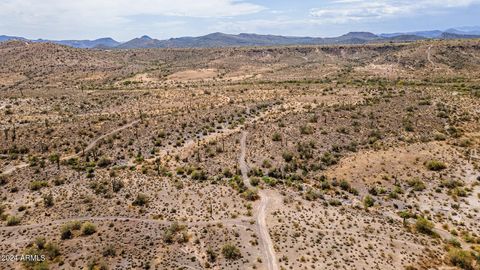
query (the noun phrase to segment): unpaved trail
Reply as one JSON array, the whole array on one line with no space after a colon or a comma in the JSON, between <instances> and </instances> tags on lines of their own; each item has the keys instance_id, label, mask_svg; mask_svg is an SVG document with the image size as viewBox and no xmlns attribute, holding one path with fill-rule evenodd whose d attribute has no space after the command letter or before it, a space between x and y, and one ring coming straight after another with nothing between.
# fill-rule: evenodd
<instances>
[{"instance_id":1,"label":"unpaved trail","mask_svg":"<svg viewBox=\"0 0 480 270\"><path fill-rule=\"evenodd\" d=\"M431 53L432 45L430 45L427 49L426 51L427 55L427 59L434 68L436 68L436 65L431 58Z\"/></svg>"},{"instance_id":2,"label":"unpaved trail","mask_svg":"<svg viewBox=\"0 0 480 270\"><path fill-rule=\"evenodd\" d=\"M84 149L84 152L88 152L94 148L98 142L107 137L117 133L121 131L131 127L140 122L140 120L136 120L134 121L129 123L114 130L102 135L98 137L94 140ZM78 154L72 154L74 155L67 156L62 158L62 160L66 160L72 158L78 157L80 155Z\"/></svg>"},{"instance_id":3,"label":"unpaved trail","mask_svg":"<svg viewBox=\"0 0 480 270\"><path fill-rule=\"evenodd\" d=\"M131 127L136 124L140 122L140 120L136 120L134 121L129 123L114 130L100 136L95 139L88 144L84 150L84 152L88 152L94 148L98 143L98 142L107 137L126 129ZM18 169L26 168L29 164L24 162L14 166L8 167L2 172L2 175L7 175L12 173ZM79 154L73 154L71 155L65 156L60 158L61 161L79 157L81 155Z\"/></svg>"},{"instance_id":4,"label":"unpaved trail","mask_svg":"<svg viewBox=\"0 0 480 270\"><path fill-rule=\"evenodd\" d=\"M246 141L247 133L246 131L242 131L240 143L241 146L241 150L239 160L239 164L243 180L244 180L245 185L249 188L251 188L250 179L249 181L248 172L248 167L246 163Z\"/></svg>"},{"instance_id":5,"label":"unpaved trail","mask_svg":"<svg viewBox=\"0 0 480 270\"><path fill-rule=\"evenodd\" d=\"M258 209L256 218L258 230L263 248L268 270L277 270L279 269L272 240L271 240L266 222L267 208L270 202L276 195L271 192L261 190L259 193L261 200ZM242 130L242 136L240 142L241 146L241 150L240 154L239 163L240 168L245 185L250 188L251 186L250 181L248 175L248 167L246 163L246 142L247 132Z\"/></svg>"},{"instance_id":6,"label":"unpaved trail","mask_svg":"<svg viewBox=\"0 0 480 270\"><path fill-rule=\"evenodd\" d=\"M162 225L169 225L175 222L173 221L157 220L153 219L118 216L101 216L97 217L93 216L86 217L74 217L55 220L46 222L13 226L6 226L0 227L0 231L13 231L29 229L34 229L47 226L56 225L61 225L69 222L80 221L126 221L155 224ZM248 228L248 222L237 219L222 219L218 220L207 221L187 222L178 222L190 226L204 226L221 223L225 225L234 226L244 228Z\"/></svg>"}]
</instances>

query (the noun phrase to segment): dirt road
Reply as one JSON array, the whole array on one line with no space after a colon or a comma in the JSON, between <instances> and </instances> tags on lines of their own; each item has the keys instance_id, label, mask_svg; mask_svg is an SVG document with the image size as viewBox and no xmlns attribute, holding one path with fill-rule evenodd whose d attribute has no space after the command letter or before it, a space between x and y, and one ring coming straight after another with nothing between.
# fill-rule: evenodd
<instances>
[{"instance_id":1,"label":"dirt road","mask_svg":"<svg viewBox=\"0 0 480 270\"><path fill-rule=\"evenodd\" d=\"M277 270L279 269L272 240L271 240L266 222L267 209L269 204L274 197L273 193L262 190L259 193L261 200L256 214L256 218L258 230L263 248L266 261L267 265L267 269L272 270ZM248 175L248 167L246 163L246 141L247 133L246 131L242 131L240 143L241 145L241 150L240 154L239 163L240 168L245 185L250 188L251 186L250 181Z\"/></svg>"},{"instance_id":2,"label":"dirt road","mask_svg":"<svg viewBox=\"0 0 480 270\"><path fill-rule=\"evenodd\" d=\"M107 137L117 133L121 131L131 127L140 122L140 120L136 120L134 121L129 123L114 130L100 136L95 139L88 144L84 150L85 153L88 152L94 148L98 143L98 142ZM2 172L2 175L7 175L12 173L18 169L26 168L29 164L24 162L14 166L8 167ZM80 156L80 154L72 154L72 155L61 157L60 160L67 160L72 158L76 158Z\"/></svg>"}]
</instances>

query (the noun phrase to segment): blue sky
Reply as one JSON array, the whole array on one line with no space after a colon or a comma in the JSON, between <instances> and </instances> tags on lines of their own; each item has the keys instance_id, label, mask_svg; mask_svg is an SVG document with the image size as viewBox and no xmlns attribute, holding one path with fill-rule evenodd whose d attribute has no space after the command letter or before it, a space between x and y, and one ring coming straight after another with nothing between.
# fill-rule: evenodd
<instances>
[{"instance_id":1,"label":"blue sky","mask_svg":"<svg viewBox=\"0 0 480 270\"><path fill-rule=\"evenodd\" d=\"M222 32L235 34L243 32L251 33L324 37L340 35L350 31L368 31L376 33L439 29L443 30L451 27L479 25L480 9L480 0L373 0L369 1L353 0L302 0L283 0L126 0L0 0L0 34L24 36L30 38L69 39L90 39L109 36L121 41L128 40L145 34L160 39L184 36L196 36L214 32Z\"/></svg>"}]
</instances>

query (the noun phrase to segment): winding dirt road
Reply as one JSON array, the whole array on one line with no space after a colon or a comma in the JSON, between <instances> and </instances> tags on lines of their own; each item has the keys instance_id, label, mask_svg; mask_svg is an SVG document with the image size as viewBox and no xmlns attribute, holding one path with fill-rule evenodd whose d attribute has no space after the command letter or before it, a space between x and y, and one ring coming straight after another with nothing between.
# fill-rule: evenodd
<instances>
[{"instance_id":1,"label":"winding dirt road","mask_svg":"<svg viewBox=\"0 0 480 270\"><path fill-rule=\"evenodd\" d=\"M84 152L88 152L94 148L98 143L98 142L107 137L117 133L121 131L131 127L140 122L140 120L136 120L134 121L129 123L116 129L109 132L98 137L92 141L85 147ZM10 174L19 169L20 169L24 168L28 166L28 163L23 162L17 165L8 167L0 174L5 175L6 175ZM60 158L61 161L79 157L80 156L79 152L78 154L74 154L66 156Z\"/></svg>"},{"instance_id":2,"label":"winding dirt road","mask_svg":"<svg viewBox=\"0 0 480 270\"><path fill-rule=\"evenodd\" d=\"M277 270L279 269L272 240L271 240L266 222L267 208L270 202L275 195L267 191L261 190L259 193L261 200L257 210L256 219L261 240L267 265L267 269L272 270ZM248 175L248 167L246 163L246 141L247 133L246 131L242 131L240 143L241 145L241 150L239 160L239 164L242 175L245 184L248 188L252 188L250 182Z\"/></svg>"}]
</instances>

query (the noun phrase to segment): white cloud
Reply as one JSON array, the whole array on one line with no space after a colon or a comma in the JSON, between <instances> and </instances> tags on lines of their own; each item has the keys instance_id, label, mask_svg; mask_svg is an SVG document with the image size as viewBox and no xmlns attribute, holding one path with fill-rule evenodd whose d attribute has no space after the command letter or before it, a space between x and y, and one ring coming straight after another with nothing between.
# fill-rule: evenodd
<instances>
[{"instance_id":1,"label":"white cloud","mask_svg":"<svg viewBox=\"0 0 480 270\"><path fill-rule=\"evenodd\" d=\"M82 15L117 16L121 17L139 14L160 15L173 15L195 17L215 17L234 16L254 13L265 9L264 7L243 1L233 0L162 0L104 0L100 1L96 0L73 0L68 1L62 0L2 0L0 3L0 14L7 15L11 12L24 15L28 15L36 17L41 16L56 16L63 13Z\"/></svg>"},{"instance_id":2,"label":"white cloud","mask_svg":"<svg viewBox=\"0 0 480 270\"><path fill-rule=\"evenodd\" d=\"M424 12L425 13L451 8L460 7L465 7L475 3L480 3L480 0L402 0L375 0L371 1L353 0L331 0L323 7L310 9L310 15L326 23L344 23L356 21L402 16Z\"/></svg>"},{"instance_id":3,"label":"white cloud","mask_svg":"<svg viewBox=\"0 0 480 270\"><path fill-rule=\"evenodd\" d=\"M3 33L15 31L23 33L38 33L43 36L58 37L64 37L73 32L95 33L101 29L105 32L115 29L120 29L131 26L129 23L137 23L131 19L139 15L162 16L176 16L198 18L213 18L232 17L260 12L266 9L262 6L245 1L231 0L103 0L0 0L0 32Z\"/></svg>"}]
</instances>

